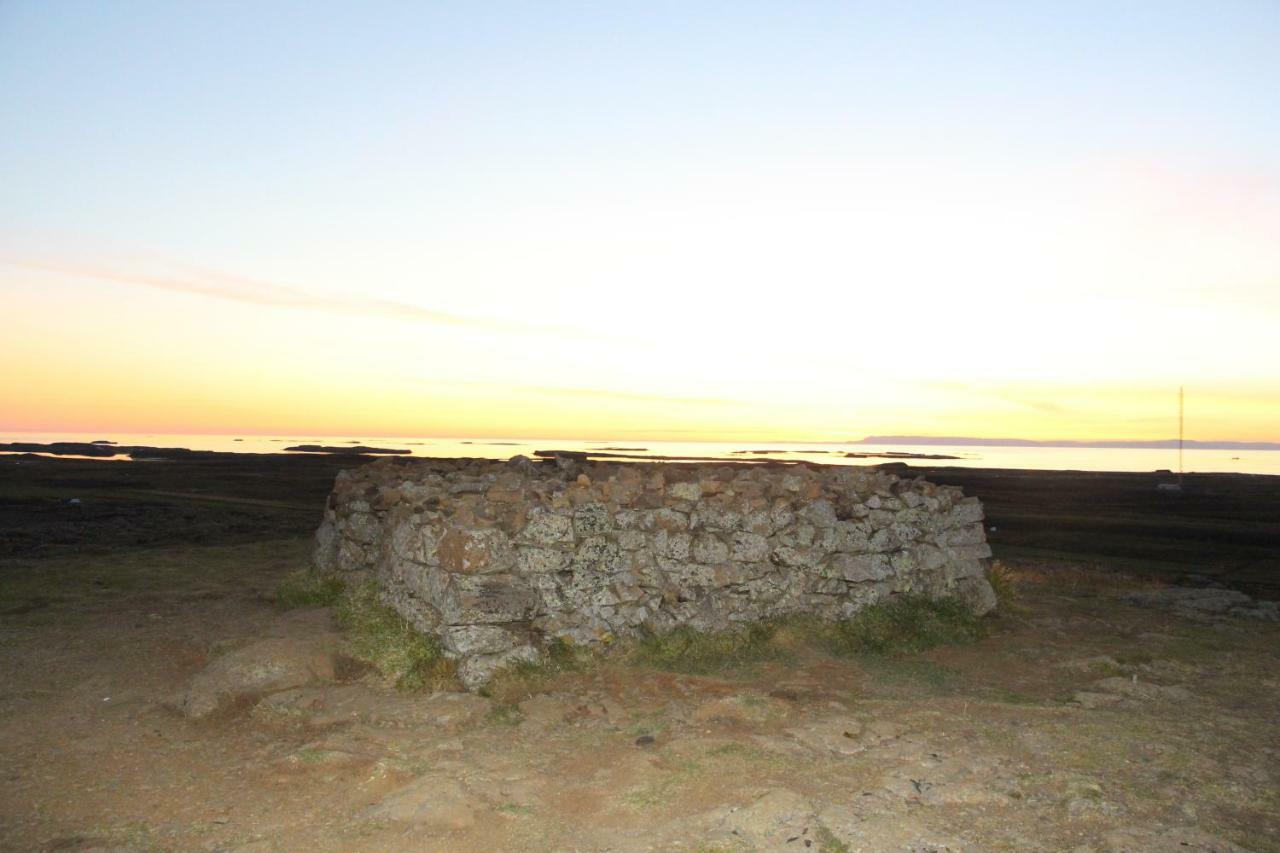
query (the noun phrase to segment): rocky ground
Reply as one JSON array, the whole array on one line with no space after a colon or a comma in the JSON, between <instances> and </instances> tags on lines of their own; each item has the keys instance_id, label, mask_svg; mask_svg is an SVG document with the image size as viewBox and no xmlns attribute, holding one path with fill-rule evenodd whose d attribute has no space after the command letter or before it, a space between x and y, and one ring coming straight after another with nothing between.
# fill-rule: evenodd
<instances>
[{"instance_id":1,"label":"rocky ground","mask_svg":"<svg viewBox=\"0 0 1280 853\"><path fill-rule=\"evenodd\" d=\"M1271 606L1228 592L1187 591L1075 566L1067 559L1018 561L1023 611L1000 617L980 643L910 655L835 659L798 650L795 661L701 678L636 668L616 660L499 700L466 694L401 694L346 656L343 637L326 609L280 610L273 595L282 577L305 565L331 462L308 461L295 489L282 485L285 470L220 466L199 478L178 467L118 469L117 463L36 464L59 475L0 477L0 531L12 547L0 553L0 844L5 850L901 850L1280 850L1280 629Z\"/></svg>"},{"instance_id":2,"label":"rocky ground","mask_svg":"<svg viewBox=\"0 0 1280 853\"><path fill-rule=\"evenodd\" d=\"M619 661L566 675L510 705L470 694L405 695L348 661L327 609L280 611L270 596L280 577L306 560L306 539L130 552L51 563L46 606L10 607L0 629L0 751L6 756L0 799L0 842L6 849L235 850L753 849L882 850L1275 850L1280 833L1277 725L1280 721L1280 628L1232 599L1218 607L1084 571L1022 571L1023 613L998 620L989 639L920 655L836 660L818 656L719 677L696 677L636 669Z\"/></svg>"}]
</instances>

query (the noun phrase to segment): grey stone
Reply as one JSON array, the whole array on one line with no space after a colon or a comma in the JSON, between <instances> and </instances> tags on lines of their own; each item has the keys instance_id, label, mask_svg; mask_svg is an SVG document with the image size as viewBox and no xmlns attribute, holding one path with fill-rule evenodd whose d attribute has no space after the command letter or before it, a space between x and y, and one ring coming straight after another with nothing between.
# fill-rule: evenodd
<instances>
[{"instance_id":1,"label":"grey stone","mask_svg":"<svg viewBox=\"0 0 1280 853\"><path fill-rule=\"evenodd\" d=\"M802 517L814 524L821 527L831 527L837 522L836 510L830 501L824 499L820 499L808 504L802 512Z\"/></svg>"},{"instance_id":2,"label":"grey stone","mask_svg":"<svg viewBox=\"0 0 1280 853\"><path fill-rule=\"evenodd\" d=\"M664 507L655 510L646 517L646 529L660 529L670 531L687 530L690 525L688 515L677 510Z\"/></svg>"},{"instance_id":3,"label":"grey stone","mask_svg":"<svg viewBox=\"0 0 1280 853\"><path fill-rule=\"evenodd\" d=\"M600 503L591 503L579 506L574 513L573 524L575 533L579 538L604 534L613 529L614 523L613 518L606 506Z\"/></svg>"},{"instance_id":4,"label":"grey stone","mask_svg":"<svg viewBox=\"0 0 1280 853\"><path fill-rule=\"evenodd\" d=\"M671 484L667 488L667 494L676 500L696 501L700 500L702 496L702 491L699 483L680 482Z\"/></svg>"},{"instance_id":5,"label":"grey stone","mask_svg":"<svg viewBox=\"0 0 1280 853\"><path fill-rule=\"evenodd\" d=\"M439 604L439 608L446 622L451 625L510 623L528 620L539 612L541 600L534 589L509 576L491 575L455 575L451 580L448 592Z\"/></svg>"},{"instance_id":6,"label":"grey stone","mask_svg":"<svg viewBox=\"0 0 1280 853\"><path fill-rule=\"evenodd\" d=\"M520 643L520 638L501 627L489 625L453 625L443 628L442 635L445 646L456 655L465 657L480 654L493 654L507 651Z\"/></svg>"},{"instance_id":7,"label":"grey stone","mask_svg":"<svg viewBox=\"0 0 1280 853\"><path fill-rule=\"evenodd\" d=\"M529 521L518 538L524 541L539 544L553 544L572 541L573 535L573 524L570 518L540 509L535 509L530 512Z\"/></svg>"},{"instance_id":8,"label":"grey stone","mask_svg":"<svg viewBox=\"0 0 1280 853\"><path fill-rule=\"evenodd\" d=\"M881 554L852 555L838 552L829 558L832 572L846 580L854 583L883 580L892 574L889 559Z\"/></svg>"},{"instance_id":9,"label":"grey stone","mask_svg":"<svg viewBox=\"0 0 1280 853\"><path fill-rule=\"evenodd\" d=\"M700 563L718 563L728 559L730 554L729 547L717 537L711 534L701 534L693 542L691 552L693 559Z\"/></svg>"},{"instance_id":10,"label":"grey stone","mask_svg":"<svg viewBox=\"0 0 1280 853\"><path fill-rule=\"evenodd\" d=\"M583 540L574 555L572 562L572 566L575 571L588 571L612 573L620 569L621 564L620 560L621 550L618 544L603 536L595 536Z\"/></svg>"},{"instance_id":11,"label":"grey stone","mask_svg":"<svg viewBox=\"0 0 1280 853\"><path fill-rule=\"evenodd\" d=\"M459 664L457 672L459 680L469 689L475 690L485 685L497 670L519 663L536 663L540 656L538 650L531 646L525 645L497 654L476 655L464 658Z\"/></svg>"},{"instance_id":12,"label":"grey stone","mask_svg":"<svg viewBox=\"0 0 1280 853\"><path fill-rule=\"evenodd\" d=\"M894 551L901 547L903 543L895 531L890 528L876 530L872 535L870 541L870 546L873 551L882 552L887 552Z\"/></svg>"},{"instance_id":13,"label":"grey stone","mask_svg":"<svg viewBox=\"0 0 1280 853\"><path fill-rule=\"evenodd\" d=\"M569 565L570 555L564 551L548 548L526 547L518 549L516 559L516 571L521 574L538 574L561 571Z\"/></svg>"},{"instance_id":14,"label":"grey stone","mask_svg":"<svg viewBox=\"0 0 1280 853\"><path fill-rule=\"evenodd\" d=\"M952 509L949 517L953 524L960 525L983 521L985 516L980 501L974 497L961 499Z\"/></svg>"},{"instance_id":15,"label":"grey stone","mask_svg":"<svg viewBox=\"0 0 1280 853\"><path fill-rule=\"evenodd\" d=\"M769 550L768 540L764 536L749 532L736 532L731 539L731 558L738 562L757 562L767 559Z\"/></svg>"}]
</instances>

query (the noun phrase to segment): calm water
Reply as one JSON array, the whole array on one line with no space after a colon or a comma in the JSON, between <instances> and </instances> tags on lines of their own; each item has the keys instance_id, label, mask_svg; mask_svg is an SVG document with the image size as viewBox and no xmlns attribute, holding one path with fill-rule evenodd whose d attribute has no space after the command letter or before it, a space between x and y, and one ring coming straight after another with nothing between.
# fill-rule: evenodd
<instances>
[{"instance_id":1,"label":"calm water","mask_svg":"<svg viewBox=\"0 0 1280 853\"><path fill-rule=\"evenodd\" d=\"M118 444L239 452L282 452L285 447L297 444L345 445L362 444L373 447L408 449L416 456L506 458L518 454L530 455L536 450L604 450L662 456L695 456L716 458L806 460L823 463L865 465L889 460L843 458L845 452L873 453L896 452L940 454L961 457L954 460L905 460L908 464L1052 470L1129 471L1177 470L1178 451L1165 449L1011 448L881 445L635 441L525 440L303 435L283 436L183 435L171 434L0 433L0 442L35 442L112 440ZM1196 450L1183 453L1186 472L1226 472L1280 475L1280 451ZM762 454L737 451L775 450L783 452Z\"/></svg>"}]
</instances>

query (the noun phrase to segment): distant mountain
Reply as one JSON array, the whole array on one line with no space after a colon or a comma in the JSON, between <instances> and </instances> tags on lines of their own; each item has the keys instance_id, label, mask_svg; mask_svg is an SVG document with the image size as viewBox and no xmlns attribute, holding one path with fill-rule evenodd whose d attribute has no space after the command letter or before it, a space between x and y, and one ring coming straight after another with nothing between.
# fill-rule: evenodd
<instances>
[{"instance_id":1,"label":"distant mountain","mask_svg":"<svg viewBox=\"0 0 1280 853\"><path fill-rule=\"evenodd\" d=\"M1002 447L1060 447L1128 449L1176 449L1179 444L1178 439L1150 440L1131 440L1083 441L1061 440L1035 440L1012 438L990 438L947 436L882 435L869 437L856 441L845 442L849 444L948 446ZM1182 445L1187 449L1236 450L1254 450L1275 451L1280 450L1280 442L1253 442L1185 440Z\"/></svg>"}]
</instances>

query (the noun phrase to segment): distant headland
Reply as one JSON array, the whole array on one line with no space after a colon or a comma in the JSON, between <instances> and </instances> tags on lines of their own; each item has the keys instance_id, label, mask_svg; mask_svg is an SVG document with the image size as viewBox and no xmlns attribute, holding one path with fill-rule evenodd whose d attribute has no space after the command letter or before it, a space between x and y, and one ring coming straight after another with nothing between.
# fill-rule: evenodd
<instances>
[{"instance_id":1,"label":"distant headland","mask_svg":"<svg viewBox=\"0 0 1280 853\"><path fill-rule=\"evenodd\" d=\"M1035 440L1015 438L987 438L954 436L876 435L845 444L949 446L1002 447L1059 447L1113 449L1176 449L1179 445L1179 439L1149 440L1110 440L1088 441L1060 440ZM1181 445L1187 449L1226 450L1280 450L1280 442L1256 442L1184 440Z\"/></svg>"}]
</instances>

